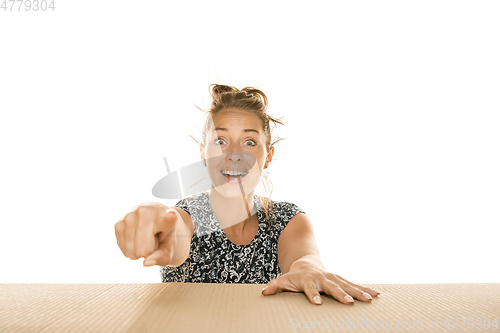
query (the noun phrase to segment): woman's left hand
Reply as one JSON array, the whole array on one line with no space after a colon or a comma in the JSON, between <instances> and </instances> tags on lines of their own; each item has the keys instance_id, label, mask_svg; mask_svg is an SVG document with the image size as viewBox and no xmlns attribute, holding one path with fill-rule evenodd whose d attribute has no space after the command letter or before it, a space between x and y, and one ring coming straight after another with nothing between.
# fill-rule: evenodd
<instances>
[{"instance_id":1,"label":"woman's left hand","mask_svg":"<svg viewBox=\"0 0 500 333\"><path fill-rule=\"evenodd\" d=\"M265 296L274 294L286 290L296 292L304 292L312 304L322 304L320 292L330 295L343 304L354 304L353 297L360 301L366 302L370 302L372 298L380 294L378 291L352 283L338 275L330 273L311 264L305 263L294 263L288 272L269 282L261 292Z\"/></svg>"}]
</instances>

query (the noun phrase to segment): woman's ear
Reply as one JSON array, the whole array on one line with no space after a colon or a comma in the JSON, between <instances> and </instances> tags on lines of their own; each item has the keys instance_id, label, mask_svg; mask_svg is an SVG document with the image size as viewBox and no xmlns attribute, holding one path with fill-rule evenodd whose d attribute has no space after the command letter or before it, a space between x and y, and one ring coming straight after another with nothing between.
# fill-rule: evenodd
<instances>
[{"instance_id":1,"label":"woman's ear","mask_svg":"<svg viewBox=\"0 0 500 333\"><path fill-rule=\"evenodd\" d=\"M268 168L272 160L274 152L274 148L273 145L268 153L266 160L265 167L263 168Z\"/></svg>"},{"instance_id":2,"label":"woman's ear","mask_svg":"<svg viewBox=\"0 0 500 333\"><path fill-rule=\"evenodd\" d=\"M200 144L200 156L203 161L203 162L206 167L206 157L205 152L203 148L203 145Z\"/></svg>"}]
</instances>

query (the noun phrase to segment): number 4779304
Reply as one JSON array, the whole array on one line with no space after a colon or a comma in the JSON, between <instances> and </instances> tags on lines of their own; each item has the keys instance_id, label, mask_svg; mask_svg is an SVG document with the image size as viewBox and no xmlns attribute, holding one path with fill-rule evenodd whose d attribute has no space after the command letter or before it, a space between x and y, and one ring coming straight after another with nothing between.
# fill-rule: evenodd
<instances>
[{"instance_id":1,"label":"number 4779304","mask_svg":"<svg viewBox=\"0 0 500 333\"><path fill-rule=\"evenodd\" d=\"M46 11L50 10L54 11L55 9L54 0L1 0L0 10L7 11L21 11L23 7L24 11Z\"/></svg>"}]
</instances>

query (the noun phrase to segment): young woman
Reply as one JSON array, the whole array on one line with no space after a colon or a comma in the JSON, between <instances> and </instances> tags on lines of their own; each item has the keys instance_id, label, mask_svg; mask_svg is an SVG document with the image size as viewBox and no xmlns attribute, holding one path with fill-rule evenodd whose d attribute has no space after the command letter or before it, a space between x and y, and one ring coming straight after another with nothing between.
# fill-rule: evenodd
<instances>
[{"instance_id":1,"label":"young woman","mask_svg":"<svg viewBox=\"0 0 500 333\"><path fill-rule=\"evenodd\" d=\"M262 179L267 177L262 173L269 167L273 157L275 141L271 143L272 131L270 124L284 124L267 114L267 97L262 91L249 87L239 90L231 86L211 85L212 104L204 128L200 151L212 185L209 191L196 194L182 200L171 208L159 203L140 204L114 225L118 245L125 256L134 260L144 257L144 266L159 265L163 282L248 283L267 284L261 292L266 296L285 290L305 293L312 304L321 304L321 292L328 294L345 304L353 304L353 298L366 302L379 295L378 291L352 283L338 275L326 271L319 255L311 222L303 210L294 204L286 202L274 202L267 196L254 195L254 191Z\"/></svg>"}]
</instances>

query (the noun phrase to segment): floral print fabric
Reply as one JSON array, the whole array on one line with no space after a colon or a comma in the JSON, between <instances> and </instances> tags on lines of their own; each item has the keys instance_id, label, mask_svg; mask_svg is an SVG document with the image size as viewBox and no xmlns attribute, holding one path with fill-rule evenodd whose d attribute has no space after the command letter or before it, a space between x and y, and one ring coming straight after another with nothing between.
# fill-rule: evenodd
<instances>
[{"instance_id":1,"label":"floral print fabric","mask_svg":"<svg viewBox=\"0 0 500 333\"><path fill-rule=\"evenodd\" d=\"M175 205L190 214L194 224L194 232L191 242L190 254L184 263L177 267L166 266L160 268L162 282L220 283L232 283L265 284L281 275L278 259L277 245L279 236L293 216L304 211L294 204L286 202L274 202L275 223L270 227L265 219L265 212L256 194L253 199L257 211L259 223L258 231L254 239L247 245L238 245L231 242L227 237L212 211L209 200L209 192L206 191L181 200Z\"/></svg>"}]
</instances>

